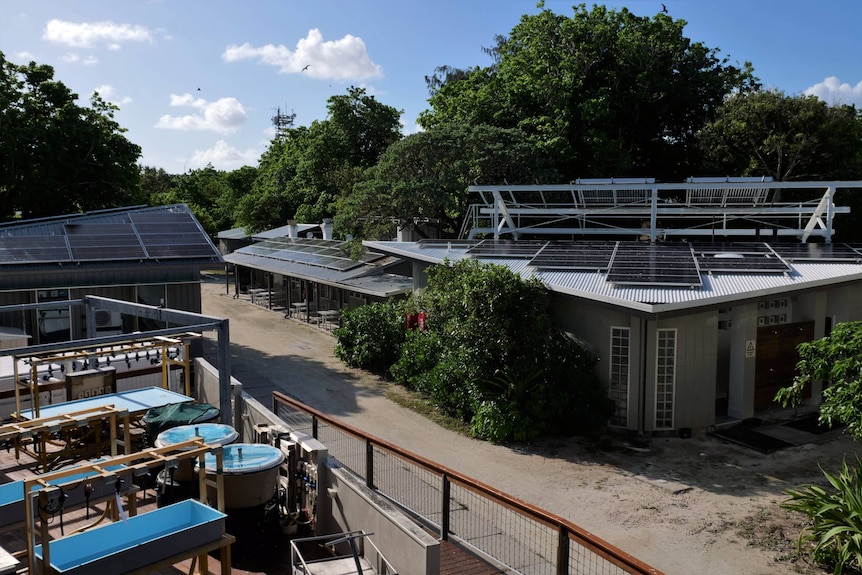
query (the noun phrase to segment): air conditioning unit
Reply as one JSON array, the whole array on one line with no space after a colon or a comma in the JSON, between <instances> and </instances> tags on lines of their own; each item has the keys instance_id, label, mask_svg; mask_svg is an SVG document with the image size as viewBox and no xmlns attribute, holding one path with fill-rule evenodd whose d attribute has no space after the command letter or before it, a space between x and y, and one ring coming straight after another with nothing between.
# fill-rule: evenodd
<instances>
[{"instance_id":1,"label":"air conditioning unit","mask_svg":"<svg viewBox=\"0 0 862 575\"><path fill-rule=\"evenodd\" d=\"M96 332L103 335L108 334L118 334L122 333L122 316L120 312L101 310L96 310L94 316L96 327Z\"/></svg>"}]
</instances>

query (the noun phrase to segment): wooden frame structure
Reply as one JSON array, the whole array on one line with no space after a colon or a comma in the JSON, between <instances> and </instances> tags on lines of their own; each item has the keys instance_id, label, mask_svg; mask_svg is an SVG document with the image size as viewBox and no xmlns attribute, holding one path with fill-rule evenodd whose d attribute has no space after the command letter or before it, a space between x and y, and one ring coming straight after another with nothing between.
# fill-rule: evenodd
<instances>
[{"instance_id":1,"label":"wooden frame structure","mask_svg":"<svg viewBox=\"0 0 862 575\"><path fill-rule=\"evenodd\" d=\"M102 426L106 419L110 436L109 443L111 455L118 456L118 447L122 447L125 453L129 453L131 444L130 433L130 415L127 409L118 409L111 405L107 405L59 415L12 422L0 426L0 443L9 443L15 450L16 460L23 453L34 458L45 472L49 471L51 460L57 462L65 458L78 458L90 455L100 455L102 451ZM118 439L118 431L122 426L122 437ZM49 445L56 448L49 451Z\"/></svg>"},{"instance_id":2,"label":"wooden frame structure","mask_svg":"<svg viewBox=\"0 0 862 575\"><path fill-rule=\"evenodd\" d=\"M40 368L63 373L74 371L72 365L79 361L83 370L98 363L100 358L123 358L127 361L132 357L138 358L142 354L147 355L154 352L159 354L162 370L162 388L168 389L169 375L172 364L183 368L185 395L191 395L190 344L192 340L201 338L202 334L194 332L186 332L170 336L159 336L144 338L137 338L107 346L76 346L35 353L24 352L13 355L16 406L15 413L22 413L21 396L22 389L27 389L35 416L39 418L40 404L39 396L40 386ZM19 362L23 362L29 366L29 375L25 377L19 373ZM171 351L178 348L176 353Z\"/></svg>"},{"instance_id":3,"label":"wooden frame structure","mask_svg":"<svg viewBox=\"0 0 862 575\"><path fill-rule=\"evenodd\" d=\"M207 445L202 438L195 438L184 442L160 448L153 448L57 471L26 480L24 484L28 566L29 572L50 575L55 571L51 568L49 523L35 512L39 509L44 509L57 501L63 478L86 473L93 473L89 480L109 480L121 473L131 472L134 477L142 475L157 467L169 468L177 465L180 460L197 458L199 467L198 471L200 502L207 504L207 486L216 487L216 509L224 513L224 501L223 450L221 446ZM236 539L231 535L223 533L219 539L178 554L157 560L140 573L150 572L155 567L162 567L193 557L197 558L199 573L208 574L208 552L219 548L222 575L230 574L230 546ZM208 479L206 475L205 456L210 453L216 457L215 480ZM42 546L41 560L36 553L36 541L37 533ZM136 504L130 498L129 511L133 516L136 512ZM39 522L38 529L35 523L38 517ZM122 471L117 470L117 466L122 466Z\"/></svg>"}]
</instances>

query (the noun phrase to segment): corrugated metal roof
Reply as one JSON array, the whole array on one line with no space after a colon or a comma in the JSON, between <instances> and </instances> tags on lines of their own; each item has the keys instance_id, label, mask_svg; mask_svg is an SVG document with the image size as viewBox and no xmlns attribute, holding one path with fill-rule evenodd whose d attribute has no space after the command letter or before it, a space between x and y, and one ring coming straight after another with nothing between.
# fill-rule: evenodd
<instances>
[{"instance_id":1,"label":"corrugated metal roof","mask_svg":"<svg viewBox=\"0 0 862 575\"><path fill-rule=\"evenodd\" d=\"M258 240L273 239L288 236L290 235L290 225L286 225L280 227L260 232L252 236L253 239ZM302 234L310 230L321 227L319 224L296 224L296 229L298 234Z\"/></svg>"},{"instance_id":2,"label":"corrugated metal roof","mask_svg":"<svg viewBox=\"0 0 862 575\"><path fill-rule=\"evenodd\" d=\"M225 261L246 267L348 289L379 297L387 297L412 292L412 278L384 273L380 267L366 264L361 265L346 272L319 266L308 265L296 262L238 252L234 252L223 257Z\"/></svg>"},{"instance_id":3,"label":"corrugated metal roof","mask_svg":"<svg viewBox=\"0 0 862 575\"><path fill-rule=\"evenodd\" d=\"M245 239L249 237L244 228L234 228L232 229L218 232L217 237L219 239L225 239L234 240Z\"/></svg>"},{"instance_id":4,"label":"corrugated metal roof","mask_svg":"<svg viewBox=\"0 0 862 575\"><path fill-rule=\"evenodd\" d=\"M862 280L862 264L845 262L839 263L791 262L791 272L786 274L756 273L701 273L702 285L697 287L675 287L618 285L605 280L606 274L598 271L568 271L537 269L530 267L528 259L486 258L478 255L477 260L504 266L524 277L537 277L552 291L610 304L652 313L657 313L711 305L718 305L740 300L767 296ZM412 242L365 241L365 245L372 249L409 259L438 264L447 258L451 261L475 257L466 253L465 247L425 246Z\"/></svg>"},{"instance_id":5,"label":"corrugated metal roof","mask_svg":"<svg viewBox=\"0 0 862 575\"><path fill-rule=\"evenodd\" d=\"M222 263L221 254L186 204L175 204L155 207L136 206L0 224L0 265L5 269L31 269L71 265L91 267L108 263L114 265L132 265L144 262L166 263L185 265L210 265Z\"/></svg>"}]
</instances>

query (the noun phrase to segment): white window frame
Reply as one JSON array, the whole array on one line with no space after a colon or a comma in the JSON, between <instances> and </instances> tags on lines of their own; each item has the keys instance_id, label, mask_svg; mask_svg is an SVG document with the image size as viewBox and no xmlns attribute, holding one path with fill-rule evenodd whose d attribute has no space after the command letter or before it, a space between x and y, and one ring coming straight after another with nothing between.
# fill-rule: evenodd
<instances>
[{"instance_id":1,"label":"white window frame","mask_svg":"<svg viewBox=\"0 0 862 575\"><path fill-rule=\"evenodd\" d=\"M631 327L611 326L610 331L610 346L609 379L608 392L615 405L615 410L610 420L610 425L619 427L626 426L628 422L628 403L630 395L631 377ZM623 373L619 363L624 356L626 363L625 372ZM624 338L625 342L624 347L620 342Z\"/></svg>"},{"instance_id":2,"label":"white window frame","mask_svg":"<svg viewBox=\"0 0 862 575\"><path fill-rule=\"evenodd\" d=\"M655 386L654 419L654 429L661 430L674 428L674 414L676 383L677 359L677 328L662 328L656 330ZM672 334L672 348L666 345L667 338L662 336ZM671 363L669 367L662 365L662 359L671 358ZM669 350L671 355L666 355Z\"/></svg>"}]
</instances>

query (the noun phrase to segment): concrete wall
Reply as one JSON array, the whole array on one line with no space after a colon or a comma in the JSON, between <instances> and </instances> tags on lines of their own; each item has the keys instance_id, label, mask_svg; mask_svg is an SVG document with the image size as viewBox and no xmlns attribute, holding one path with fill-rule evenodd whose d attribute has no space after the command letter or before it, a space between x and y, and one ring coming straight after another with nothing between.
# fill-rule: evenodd
<instances>
[{"instance_id":1,"label":"concrete wall","mask_svg":"<svg viewBox=\"0 0 862 575\"><path fill-rule=\"evenodd\" d=\"M344 531L359 530L375 534L371 538L390 563L401 573L407 574L412 573L434 575L440 573L440 558L439 541L423 529L387 500L357 481L351 473L338 467L333 467L330 471L330 488L321 492L320 498L331 498L331 515L326 523L318 526L326 532L335 533ZM371 549L366 545L365 553Z\"/></svg>"}]
</instances>

